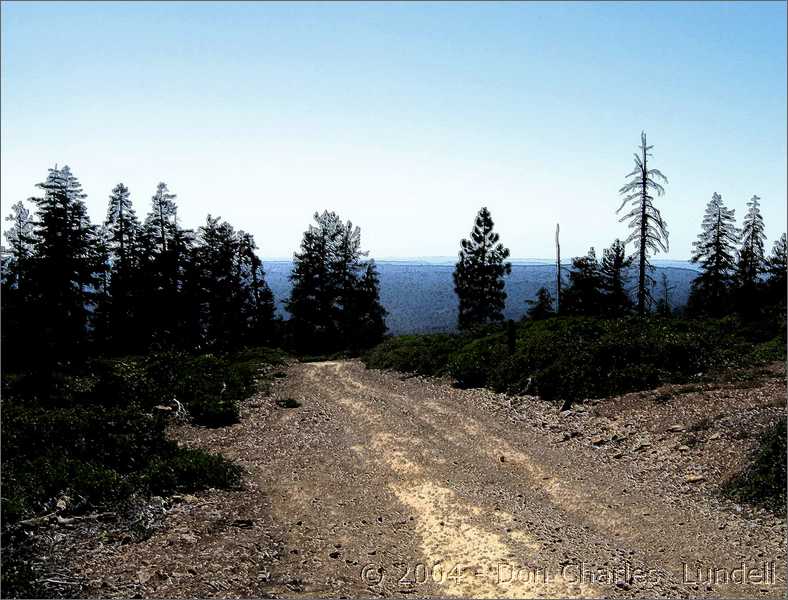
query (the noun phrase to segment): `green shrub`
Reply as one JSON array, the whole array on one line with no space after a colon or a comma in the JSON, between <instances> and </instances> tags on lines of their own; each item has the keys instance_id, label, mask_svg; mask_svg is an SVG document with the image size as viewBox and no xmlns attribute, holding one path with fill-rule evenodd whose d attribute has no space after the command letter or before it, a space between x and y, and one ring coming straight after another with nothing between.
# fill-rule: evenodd
<instances>
[{"instance_id":1,"label":"green shrub","mask_svg":"<svg viewBox=\"0 0 788 600\"><path fill-rule=\"evenodd\" d=\"M167 456L154 458L141 475L142 485L152 494L163 495L178 492L187 492L210 488L236 488L240 486L242 472L240 467L218 454L211 454L200 449L178 448Z\"/></svg>"},{"instance_id":2,"label":"green shrub","mask_svg":"<svg viewBox=\"0 0 788 600\"><path fill-rule=\"evenodd\" d=\"M741 474L730 481L726 489L730 495L752 503L769 506L784 513L786 504L786 459L787 445L786 420L782 418L762 435L758 445L752 455L750 464Z\"/></svg>"},{"instance_id":3,"label":"green shrub","mask_svg":"<svg viewBox=\"0 0 788 600\"><path fill-rule=\"evenodd\" d=\"M82 372L26 374L3 378L2 425L2 521L4 525L51 510L54 499L64 494L77 498L83 508L118 502L135 491L148 490L158 493L174 490L186 491L211 487L237 487L241 471L224 458L195 450L181 450L165 437L166 417L150 408L176 398L185 404L196 422L214 426L237 421L240 401L252 393L260 366L266 359L281 364L282 354L268 349L251 349L227 359L209 355L194 357L169 351L148 356L90 360Z\"/></svg>"},{"instance_id":4,"label":"green shrub","mask_svg":"<svg viewBox=\"0 0 788 600\"><path fill-rule=\"evenodd\" d=\"M448 360L448 373L455 378L458 384L463 387L481 387L488 384L490 376L501 362L506 358L506 341L505 336L499 334L487 336L470 342L450 354Z\"/></svg>"},{"instance_id":5,"label":"green shrub","mask_svg":"<svg viewBox=\"0 0 788 600\"><path fill-rule=\"evenodd\" d=\"M518 327L514 352L509 354L503 326L487 326L469 334L453 336L441 335L404 336L389 339L368 353L364 360L368 367L399 370L427 375L451 374L463 386L488 386L498 391L513 393L536 393L545 399L571 401L587 398L595 398L652 388L662 383L688 381L712 371L751 361L754 342L763 338L771 329L753 325L743 327L735 317L711 321L635 317L615 319L584 317L555 317L550 319L522 322ZM776 341L760 349L760 357L778 350Z\"/></svg>"},{"instance_id":6,"label":"green shrub","mask_svg":"<svg viewBox=\"0 0 788 600\"><path fill-rule=\"evenodd\" d=\"M379 369L392 369L407 373L431 376L443 375L448 373L448 363L450 354L460 347L462 338L458 336L442 334L434 335L409 335L390 338L368 352L362 359L367 367Z\"/></svg>"},{"instance_id":7,"label":"green shrub","mask_svg":"<svg viewBox=\"0 0 788 600\"><path fill-rule=\"evenodd\" d=\"M786 361L786 342L784 338L779 336L770 340L757 344L752 350L749 356L750 360L754 363L764 363L776 361Z\"/></svg>"}]
</instances>

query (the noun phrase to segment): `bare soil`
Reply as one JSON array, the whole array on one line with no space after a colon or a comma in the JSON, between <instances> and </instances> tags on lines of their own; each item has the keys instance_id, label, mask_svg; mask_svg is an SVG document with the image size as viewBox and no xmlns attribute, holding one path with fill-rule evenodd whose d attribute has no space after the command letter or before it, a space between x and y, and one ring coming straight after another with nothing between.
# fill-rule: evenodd
<instances>
[{"instance_id":1,"label":"bare soil","mask_svg":"<svg viewBox=\"0 0 788 600\"><path fill-rule=\"evenodd\" d=\"M84 595L108 597L340 597L355 596L578 597L784 597L786 593L786 522L784 516L734 503L720 494L720 486L743 465L761 429L785 413L785 375L779 370L754 383L711 386L672 386L583 405L560 414L555 406L530 397L509 397L483 390L458 390L444 382L367 370L357 361L293 364L271 394L258 396L243 406L241 423L221 430L181 426L171 432L181 443L211 449L239 462L247 471L245 490L211 492L162 500L163 524L151 537L138 543L106 538L97 529L72 562ZM301 403L296 409L279 407L288 397ZM749 573L743 584L742 561Z\"/></svg>"}]
</instances>

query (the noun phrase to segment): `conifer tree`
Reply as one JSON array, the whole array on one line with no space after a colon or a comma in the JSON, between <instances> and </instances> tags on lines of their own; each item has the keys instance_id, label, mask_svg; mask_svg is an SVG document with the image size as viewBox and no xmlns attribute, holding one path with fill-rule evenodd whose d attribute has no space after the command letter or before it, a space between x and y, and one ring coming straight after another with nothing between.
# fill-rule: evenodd
<instances>
[{"instance_id":1,"label":"conifer tree","mask_svg":"<svg viewBox=\"0 0 788 600\"><path fill-rule=\"evenodd\" d=\"M499 242L499 235L493 231L494 224L488 209L484 206L478 213L469 239L462 239L459 260L456 264L453 276L455 288L459 301L459 311L458 324L461 329L503 320L503 313L506 297L504 276L511 273L511 264L505 260L509 257L509 250Z\"/></svg>"},{"instance_id":2,"label":"conifer tree","mask_svg":"<svg viewBox=\"0 0 788 600\"><path fill-rule=\"evenodd\" d=\"M11 206L13 212L5 219L12 224L4 233L9 246L3 247L1 284L2 290L2 321L0 328L3 348L14 348L14 352L5 352L4 358L6 367L14 368L18 364L23 364L28 356L28 342L30 342L30 332L26 330L27 324L37 316L30 309L31 292L29 275L34 244L33 223L29 212L21 201Z\"/></svg>"},{"instance_id":3,"label":"conifer tree","mask_svg":"<svg viewBox=\"0 0 788 600\"><path fill-rule=\"evenodd\" d=\"M666 273L662 272L661 275L662 293L657 303L656 310L657 315L664 317L668 317L672 315L671 302L671 294L675 287L670 285Z\"/></svg>"},{"instance_id":4,"label":"conifer tree","mask_svg":"<svg viewBox=\"0 0 788 600\"><path fill-rule=\"evenodd\" d=\"M238 262L242 280L242 286L247 290L242 307L243 321L245 325L246 337L253 343L257 344L268 343L272 340L275 309L273 293L267 283L265 271L262 262L256 253L257 248L253 235L239 230Z\"/></svg>"},{"instance_id":5,"label":"conifer tree","mask_svg":"<svg viewBox=\"0 0 788 600\"><path fill-rule=\"evenodd\" d=\"M169 193L166 183L160 182L157 186L156 192L152 198L151 210L145 221L145 231L153 246L159 255L166 255L168 250L168 243L171 247L177 230L177 209L174 201L177 195Z\"/></svg>"},{"instance_id":6,"label":"conifer tree","mask_svg":"<svg viewBox=\"0 0 788 600\"><path fill-rule=\"evenodd\" d=\"M192 303L196 301L195 288L186 279L186 275L194 270L192 265L194 236L193 232L179 228L177 219L176 195L170 193L165 183L159 183L152 199L151 209L145 220L141 237L144 259L141 269L143 299L139 327L144 327L147 343L160 347L183 344L185 339L194 340L197 325L194 321L196 309ZM195 293L186 294L187 289Z\"/></svg>"},{"instance_id":7,"label":"conifer tree","mask_svg":"<svg viewBox=\"0 0 788 600\"><path fill-rule=\"evenodd\" d=\"M321 214L315 213L314 218L317 225L310 225L303 237L300 252L295 253L293 270L290 277L292 284L291 294L286 306L292 316L291 323L296 346L302 349L310 347L323 351L336 345L339 335L340 309L336 302L341 281L336 280L336 271L331 267L337 262L343 233L343 225L336 213L325 211Z\"/></svg>"},{"instance_id":8,"label":"conifer tree","mask_svg":"<svg viewBox=\"0 0 788 600\"><path fill-rule=\"evenodd\" d=\"M687 308L692 312L707 312L713 315L720 315L727 309L730 289L733 283L736 270L736 246L739 240L739 231L735 224L735 210L726 208L720 195L715 192L707 206L702 224L702 229L697 241L693 242L694 253L690 261L700 264L700 274L693 282Z\"/></svg>"},{"instance_id":9,"label":"conifer tree","mask_svg":"<svg viewBox=\"0 0 788 600\"><path fill-rule=\"evenodd\" d=\"M30 216L30 212L25 207L22 200L11 206L12 213L4 219L10 222L11 226L4 233L9 245L7 256L8 260L3 264L3 279L10 289L20 289L24 287L23 282L26 268L32 255L34 240L34 226Z\"/></svg>"},{"instance_id":10,"label":"conifer tree","mask_svg":"<svg viewBox=\"0 0 788 600\"><path fill-rule=\"evenodd\" d=\"M738 255L737 276L737 304L739 312L745 316L752 316L758 312L761 298L759 298L760 278L766 269L764 221L759 208L759 197L755 194L747 204L748 210L744 218L741 236L741 244Z\"/></svg>"},{"instance_id":11,"label":"conifer tree","mask_svg":"<svg viewBox=\"0 0 788 600\"><path fill-rule=\"evenodd\" d=\"M528 318L534 320L542 320L555 315L555 311L553 307L553 299L549 291L546 287L540 287L537 293L535 300L528 300L526 301L529 306L527 313Z\"/></svg>"},{"instance_id":12,"label":"conifer tree","mask_svg":"<svg viewBox=\"0 0 788 600\"><path fill-rule=\"evenodd\" d=\"M637 302L638 314L644 315L650 301L649 288L654 282L650 274L652 267L649 261L649 255L668 250L668 235L667 224L662 217L660 212L654 205L654 195L660 196L664 195L664 188L659 182L667 183L667 179L659 170L648 167L648 160L652 155L650 151L654 146L647 145L645 132L641 132L640 154L634 154L635 168L626 177L630 180L618 191L625 196L617 213L628 204L632 207L629 213L625 214L619 221L629 221L629 227L632 231L624 243L634 242L636 249L633 257L638 267Z\"/></svg>"},{"instance_id":13,"label":"conifer tree","mask_svg":"<svg viewBox=\"0 0 788 600\"><path fill-rule=\"evenodd\" d=\"M113 188L109 198L107 217L104 224L108 261L109 287L108 294L111 307L109 311L109 333L116 348L127 351L136 350L137 312L139 297L138 289L141 247L141 226L132 205L128 188L124 184L120 183Z\"/></svg>"},{"instance_id":14,"label":"conifer tree","mask_svg":"<svg viewBox=\"0 0 788 600\"><path fill-rule=\"evenodd\" d=\"M202 294L200 299L206 342L209 347L235 347L239 344L241 336L241 304L242 292L239 281L240 274L235 264L239 253L239 244L232 226L226 222L221 222L219 217L214 218L208 215L205 224L199 228L197 235L198 244L196 252L198 257Z\"/></svg>"},{"instance_id":15,"label":"conifer tree","mask_svg":"<svg viewBox=\"0 0 788 600\"><path fill-rule=\"evenodd\" d=\"M562 297L562 314L581 315L600 315L603 308L602 277L594 248L592 246L586 256L574 258L572 260L572 267L569 273L569 284L564 291Z\"/></svg>"},{"instance_id":16,"label":"conifer tree","mask_svg":"<svg viewBox=\"0 0 788 600\"><path fill-rule=\"evenodd\" d=\"M352 303L349 311L352 318L346 333L351 350L355 351L375 345L382 341L387 329L385 322L386 311L380 303L379 280L375 261L371 259L362 264L362 273L355 286Z\"/></svg>"},{"instance_id":17,"label":"conifer tree","mask_svg":"<svg viewBox=\"0 0 788 600\"><path fill-rule=\"evenodd\" d=\"M349 348L364 347L377 342L382 335L380 328L385 312L379 302L378 282L374 264L361 258L366 254L360 251L360 230L350 223L344 224L334 212L325 212L313 215L316 223L305 232L301 245L301 251L295 254L293 270L291 274L292 290L286 306L292 317L290 323L297 348L303 351L326 352Z\"/></svg>"},{"instance_id":18,"label":"conifer tree","mask_svg":"<svg viewBox=\"0 0 788 600\"><path fill-rule=\"evenodd\" d=\"M630 310L632 305L627 289L628 271L632 263L632 257L627 257L625 246L620 240L616 239L610 247L604 250L600 270L600 275L603 294L604 313L610 316L622 316Z\"/></svg>"},{"instance_id":19,"label":"conifer tree","mask_svg":"<svg viewBox=\"0 0 788 600\"><path fill-rule=\"evenodd\" d=\"M767 261L767 266L768 278L766 282L766 286L769 303L784 306L786 302L786 285L788 282L788 238L784 232L779 239L773 243L772 252Z\"/></svg>"},{"instance_id":20,"label":"conifer tree","mask_svg":"<svg viewBox=\"0 0 788 600\"><path fill-rule=\"evenodd\" d=\"M33 303L40 318L36 324L43 354L55 360L77 357L84 351L87 340L89 315L95 303L96 275L102 268L100 254L97 250L97 228L90 223L84 201L85 195L79 182L65 165L62 169L50 169L46 181L37 185L44 193L43 197L31 199L37 207L31 281L35 281Z\"/></svg>"}]
</instances>

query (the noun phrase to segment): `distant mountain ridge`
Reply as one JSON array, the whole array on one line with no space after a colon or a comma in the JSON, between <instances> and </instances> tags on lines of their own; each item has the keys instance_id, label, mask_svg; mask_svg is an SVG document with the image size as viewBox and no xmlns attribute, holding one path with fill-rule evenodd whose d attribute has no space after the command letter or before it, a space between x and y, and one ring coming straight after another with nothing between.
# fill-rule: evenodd
<instances>
[{"instance_id":1,"label":"distant mountain ridge","mask_svg":"<svg viewBox=\"0 0 788 600\"><path fill-rule=\"evenodd\" d=\"M426 257L430 259L376 259L380 280L381 302L389 313L386 320L391 333L396 334L456 331L457 300L453 287L452 275L456 259L448 257ZM513 259L512 274L506 278L507 303L504 312L505 318L520 319L528 308L526 301L534 298L538 289L545 285L554 296L556 289L556 272L554 262L540 259ZM697 275L697 268L687 261L655 260L657 285L655 295L662 293L661 274L665 273L672 288L671 303L675 307L686 304L691 283ZM268 282L274 294L278 313L287 319L284 303L290 293L289 275L292 269L292 260L269 260L264 263Z\"/></svg>"}]
</instances>

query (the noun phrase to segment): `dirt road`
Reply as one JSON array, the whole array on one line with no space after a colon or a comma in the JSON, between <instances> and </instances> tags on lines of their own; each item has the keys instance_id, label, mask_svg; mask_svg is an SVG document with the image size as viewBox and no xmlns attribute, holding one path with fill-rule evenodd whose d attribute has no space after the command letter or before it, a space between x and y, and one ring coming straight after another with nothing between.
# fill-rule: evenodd
<instances>
[{"instance_id":1,"label":"dirt road","mask_svg":"<svg viewBox=\"0 0 788 600\"><path fill-rule=\"evenodd\" d=\"M294 364L274 394L301 402L300 408L278 409L271 398L261 398L244 408L242 423L222 430L187 428L179 434L185 442L209 447L239 461L249 472L247 489L241 492L210 492L173 507L164 531L145 542L89 555L84 566L99 595L336 597L340 596L589 597L783 597L785 593L785 520L763 511L752 511L722 498L714 490L728 467L719 460L740 461L742 443L708 429L703 447L674 451L685 425L674 425L677 406L660 406L654 423L645 424L595 408L562 414L539 400L513 399L480 390L458 390L442 383L365 370L357 361ZM784 398L784 379L776 378L746 392L756 414L778 414ZM706 404L725 415L736 398L732 391L708 392Z\"/></svg>"}]
</instances>

